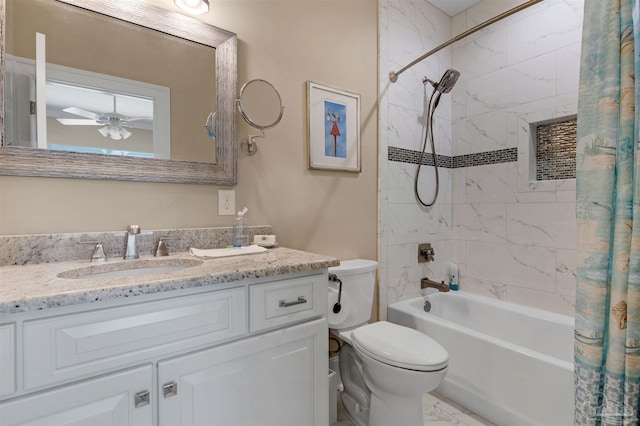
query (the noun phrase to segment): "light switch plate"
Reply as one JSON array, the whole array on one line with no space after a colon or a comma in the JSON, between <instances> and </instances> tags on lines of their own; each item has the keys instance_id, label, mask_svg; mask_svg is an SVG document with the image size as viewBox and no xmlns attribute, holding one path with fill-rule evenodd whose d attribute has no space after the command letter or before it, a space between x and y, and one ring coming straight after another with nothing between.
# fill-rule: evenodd
<instances>
[{"instance_id":1,"label":"light switch plate","mask_svg":"<svg viewBox=\"0 0 640 426\"><path fill-rule=\"evenodd\" d=\"M218 190L218 203L219 215L235 215L235 190Z\"/></svg>"}]
</instances>

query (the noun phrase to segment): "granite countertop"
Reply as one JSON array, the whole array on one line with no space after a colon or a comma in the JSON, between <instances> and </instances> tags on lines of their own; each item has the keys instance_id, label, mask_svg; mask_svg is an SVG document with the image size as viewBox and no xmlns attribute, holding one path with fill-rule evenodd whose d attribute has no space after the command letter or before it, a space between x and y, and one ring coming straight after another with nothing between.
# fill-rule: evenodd
<instances>
[{"instance_id":1,"label":"granite countertop","mask_svg":"<svg viewBox=\"0 0 640 426\"><path fill-rule=\"evenodd\" d=\"M141 256L139 260L110 259L107 263L90 263L86 261L74 261L17 266L0 266L0 315L42 310L50 308L111 300L166 291L199 287L253 278L261 278L299 272L311 271L339 265L339 261L334 258L287 248L280 247L270 249L262 253L203 260L199 265L197 259L187 253L178 253L165 257ZM80 268L86 268L96 265L113 265L116 270L119 263L140 262L152 263L160 260L165 265L185 262L196 263L196 265L178 271L106 279L61 278L57 275Z\"/></svg>"}]
</instances>

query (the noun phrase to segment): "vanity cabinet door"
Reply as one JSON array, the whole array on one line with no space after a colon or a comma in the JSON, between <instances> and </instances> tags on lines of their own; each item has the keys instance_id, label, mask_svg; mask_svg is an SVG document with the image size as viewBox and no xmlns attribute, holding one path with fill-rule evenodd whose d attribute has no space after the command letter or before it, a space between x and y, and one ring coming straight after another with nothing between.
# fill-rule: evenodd
<instances>
[{"instance_id":1,"label":"vanity cabinet door","mask_svg":"<svg viewBox=\"0 0 640 426\"><path fill-rule=\"evenodd\" d=\"M0 325L0 397L12 394L16 391L16 373L17 369L16 360L16 325L12 323L10 324L4 324Z\"/></svg>"},{"instance_id":2,"label":"vanity cabinet door","mask_svg":"<svg viewBox=\"0 0 640 426\"><path fill-rule=\"evenodd\" d=\"M164 426L186 425L277 425L281 426L328 425L328 405L327 324L324 318L203 351L165 361L159 363L160 410L159 423Z\"/></svg>"},{"instance_id":3,"label":"vanity cabinet door","mask_svg":"<svg viewBox=\"0 0 640 426\"><path fill-rule=\"evenodd\" d=\"M48 391L0 403L0 422L3 426L16 425L84 425L115 426L138 425L152 425L152 406L151 402L152 380L152 365L146 365L141 367L116 373L96 379L53 389Z\"/></svg>"}]
</instances>

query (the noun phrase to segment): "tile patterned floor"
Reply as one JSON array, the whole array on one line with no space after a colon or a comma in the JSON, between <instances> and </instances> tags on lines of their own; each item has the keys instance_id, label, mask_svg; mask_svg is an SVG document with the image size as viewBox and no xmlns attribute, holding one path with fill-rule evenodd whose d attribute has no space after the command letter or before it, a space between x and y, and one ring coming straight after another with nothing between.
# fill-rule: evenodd
<instances>
[{"instance_id":1,"label":"tile patterned floor","mask_svg":"<svg viewBox=\"0 0 640 426\"><path fill-rule=\"evenodd\" d=\"M424 395L422 401L425 426L451 426L455 425L466 426L492 426L493 424L480 416L435 392ZM338 401L337 422L332 426L355 426L344 409L338 395ZM396 426L402 425L392 425Z\"/></svg>"}]
</instances>

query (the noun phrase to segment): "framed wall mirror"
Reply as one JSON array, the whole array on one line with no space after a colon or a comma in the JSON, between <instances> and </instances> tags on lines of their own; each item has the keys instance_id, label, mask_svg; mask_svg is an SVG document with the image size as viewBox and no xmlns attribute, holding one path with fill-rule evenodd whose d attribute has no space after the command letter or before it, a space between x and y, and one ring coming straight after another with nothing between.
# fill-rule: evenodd
<instances>
[{"instance_id":1,"label":"framed wall mirror","mask_svg":"<svg viewBox=\"0 0 640 426\"><path fill-rule=\"evenodd\" d=\"M235 185L237 160L235 106L237 79L237 38L235 34L200 21L147 3L115 0L0 0L0 37L6 42L0 53L0 97L4 102L0 115L2 127L0 150L0 174L8 175ZM215 141L207 134L205 123L210 112L216 112ZM47 78L36 78L41 71Z\"/></svg>"}]
</instances>

